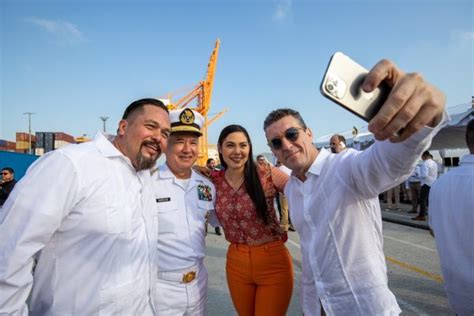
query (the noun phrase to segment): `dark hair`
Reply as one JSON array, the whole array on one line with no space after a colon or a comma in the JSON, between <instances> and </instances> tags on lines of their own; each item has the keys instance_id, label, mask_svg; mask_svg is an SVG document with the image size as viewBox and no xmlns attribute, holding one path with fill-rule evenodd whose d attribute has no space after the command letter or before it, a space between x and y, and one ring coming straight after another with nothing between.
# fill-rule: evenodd
<instances>
[{"instance_id":1,"label":"dark hair","mask_svg":"<svg viewBox=\"0 0 474 316\"><path fill-rule=\"evenodd\" d=\"M264 132L270 125L286 116L293 116L299 123L302 128L306 129L307 127L304 121L299 112L292 109L286 108L282 108L273 111L268 114L264 122L263 128Z\"/></svg>"},{"instance_id":2,"label":"dark hair","mask_svg":"<svg viewBox=\"0 0 474 316\"><path fill-rule=\"evenodd\" d=\"M206 164L208 164L212 161L214 161L214 159L212 158L208 158L206 162Z\"/></svg>"},{"instance_id":3,"label":"dark hair","mask_svg":"<svg viewBox=\"0 0 474 316\"><path fill-rule=\"evenodd\" d=\"M346 144L346 140L345 137L339 134L335 134L334 133L333 138L334 136L338 138L339 141L344 143L345 144Z\"/></svg>"},{"instance_id":4,"label":"dark hair","mask_svg":"<svg viewBox=\"0 0 474 316\"><path fill-rule=\"evenodd\" d=\"M12 174L14 174L14 170L10 167L5 167L0 170L2 171L7 171Z\"/></svg>"},{"instance_id":5,"label":"dark hair","mask_svg":"<svg viewBox=\"0 0 474 316\"><path fill-rule=\"evenodd\" d=\"M168 109L165 104L161 101L153 98L146 98L138 100L137 100L133 102L126 108L122 117L123 121L129 118L131 114L132 114L139 111L143 111L143 107L146 105L151 105L156 106L166 111L166 113L169 113Z\"/></svg>"},{"instance_id":6,"label":"dark hair","mask_svg":"<svg viewBox=\"0 0 474 316\"><path fill-rule=\"evenodd\" d=\"M471 154L474 153L474 119L471 119L468 123L466 127L466 142L467 146L469 149Z\"/></svg>"},{"instance_id":7,"label":"dark hair","mask_svg":"<svg viewBox=\"0 0 474 316\"><path fill-rule=\"evenodd\" d=\"M248 133L246 129L239 125L228 125L221 132L218 139L218 145L222 147L223 142L228 135L235 132L240 132L244 134L249 144L249 152L248 159L244 167L244 181L246 189L256 209L257 217L263 220L265 224L269 224L268 213L268 208L263 188L258 175L255 163L253 159L252 144ZM222 166L227 170L227 165L220 152L219 156Z\"/></svg>"},{"instance_id":8,"label":"dark hair","mask_svg":"<svg viewBox=\"0 0 474 316\"><path fill-rule=\"evenodd\" d=\"M431 153L427 150L422 153L422 157L428 157L432 158L432 157Z\"/></svg>"}]
</instances>

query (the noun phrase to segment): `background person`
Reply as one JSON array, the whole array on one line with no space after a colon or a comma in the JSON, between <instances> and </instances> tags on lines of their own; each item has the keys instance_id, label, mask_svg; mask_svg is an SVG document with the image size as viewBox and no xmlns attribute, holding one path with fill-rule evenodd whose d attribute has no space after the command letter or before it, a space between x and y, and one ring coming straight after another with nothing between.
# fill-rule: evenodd
<instances>
[{"instance_id":1,"label":"background person","mask_svg":"<svg viewBox=\"0 0 474 316\"><path fill-rule=\"evenodd\" d=\"M288 208L288 204L286 198L282 192L277 192L276 201L279 214L280 225L285 232L288 232L289 230L294 231L294 228L290 225ZM256 158L258 168L262 168L262 170L272 167L271 163L266 159L266 157L260 154ZM275 167L282 171L289 176L292 171L280 164L275 166Z\"/></svg>"},{"instance_id":2,"label":"background person","mask_svg":"<svg viewBox=\"0 0 474 316\"><path fill-rule=\"evenodd\" d=\"M334 134L330 139L330 148L332 153L339 153L347 149L346 144L346 140L344 136L338 134Z\"/></svg>"},{"instance_id":3,"label":"background person","mask_svg":"<svg viewBox=\"0 0 474 316\"><path fill-rule=\"evenodd\" d=\"M366 75L363 87L364 91L370 92L383 81L392 88L390 95L374 118L369 122L369 129L378 141L364 151L348 151L338 154L333 154L324 149L319 151L313 144L313 133L305 124L300 114L292 109L281 109L271 112L264 121L264 130L271 150L282 163L292 170L292 175L285 188L285 194L288 199L294 225L299 233L302 256L302 307L304 315L396 315L401 312L395 297L387 286L387 273L384 254L380 204L377 197L380 193L408 178L422 151L429 147L432 138L447 120L444 110L445 99L442 93L427 83L418 74L405 74L388 61L382 60ZM404 127L404 133L395 134Z\"/></svg>"},{"instance_id":4,"label":"background person","mask_svg":"<svg viewBox=\"0 0 474 316\"><path fill-rule=\"evenodd\" d=\"M423 161L421 168L421 172L420 176L421 182L420 197L419 195L420 205L420 210L418 216L412 218L412 220L416 220L425 221L428 209L428 205L430 190L431 186L437 178L438 172L438 166L436 162L432 159L433 157L429 151L424 151L421 157Z\"/></svg>"},{"instance_id":5,"label":"background person","mask_svg":"<svg viewBox=\"0 0 474 316\"><path fill-rule=\"evenodd\" d=\"M264 156L260 154L259 156L258 154L256 158L258 166L265 168L268 166L271 166L270 162L264 157L266 156Z\"/></svg>"},{"instance_id":6,"label":"background person","mask_svg":"<svg viewBox=\"0 0 474 316\"><path fill-rule=\"evenodd\" d=\"M214 171L212 170L216 169L217 164L216 163L215 159L211 158L208 158L206 162L206 166L210 171Z\"/></svg>"},{"instance_id":7,"label":"background person","mask_svg":"<svg viewBox=\"0 0 474 316\"><path fill-rule=\"evenodd\" d=\"M205 255L205 225L209 216L212 225L217 222L214 211L215 197L215 188L209 179L193 171L192 167L198 157L198 150L199 139L202 135L201 129L205 119L197 112L187 108L178 110L170 111L171 131L166 152L166 163L161 166L153 177L153 187L158 215L158 251L157 255L158 277L157 294L154 299L158 315L206 315L208 279L207 270L203 263Z\"/></svg>"},{"instance_id":8,"label":"background person","mask_svg":"<svg viewBox=\"0 0 474 316\"><path fill-rule=\"evenodd\" d=\"M229 125L222 130L218 139L218 148L220 160L225 169L214 173L212 177L217 191L216 214L224 230L225 237L230 243L227 254L226 269L227 280L232 300L237 312L240 316L285 315L290 302L293 286L293 276L292 259L284 244L288 238L277 220L273 202L278 190L282 190L289 177L276 168L267 167L257 168L252 158L252 144L246 129L239 125Z\"/></svg>"},{"instance_id":9,"label":"background person","mask_svg":"<svg viewBox=\"0 0 474 316\"><path fill-rule=\"evenodd\" d=\"M282 228L286 231L292 231L294 232L295 230L291 222L290 212L289 211L287 198L285 196L283 192L279 192L278 195L277 201L277 205L279 210L280 218L280 224ZM289 176L291 175L291 170L284 166L281 162L277 160L275 167L276 167L283 172Z\"/></svg>"},{"instance_id":10,"label":"background person","mask_svg":"<svg viewBox=\"0 0 474 316\"><path fill-rule=\"evenodd\" d=\"M16 184L16 180L14 178L14 171L11 167L6 167L1 169L1 172L2 178L0 182L0 208L1 208L7 199Z\"/></svg>"},{"instance_id":11,"label":"background person","mask_svg":"<svg viewBox=\"0 0 474 316\"><path fill-rule=\"evenodd\" d=\"M400 206L400 185L398 184L386 191L387 202L387 206L386 210L390 210L401 211ZM393 201L394 199L395 203L393 205Z\"/></svg>"},{"instance_id":12,"label":"background person","mask_svg":"<svg viewBox=\"0 0 474 316\"><path fill-rule=\"evenodd\" d=\"M419 195L420 195L421 185L421 163L418 163L412 173L408 179L409 187L411 194L411 201L412 207L410 211L407 213L418 213Z\"/></svg>"},{"instance_id":13,"label":"background person","mask_svg":"<svg viewBox=\"0 0 474 316\"><path fill-rule=\"evenodd\" d=\"M463 316L474 315L474 245L472 229L474 222L474 119L467 124L466 133L466 141L470 154L465 155L460 162L460 166L449 171L436 180L432 186L429 199L430 210L429 223L434 235L440 259L442 273L444 280L444 287L451 307L457 315Z\"/></svg>"},{"instance_id":14,"label":"background person","mask_svg":"<svg viewBox=\"0 0 474 316\"><path fill-rule=\"evenodd\" d=\"M208 170L209 174L210 174L215 170L217 169L217 164L214 158L208 158L206 163L206 167ZM214 227L216 235L220 236L222 235L221 230L222 229L218 226L216 226ZM207 223L206 225L206 234L207 232Z\"/></svg>"},{"instance_id":15,"label":"background person","mask_svg":"<svg viewBox=\"0 0 474 316\"><path fill-rule=\"evenodd\" d=\"M117 137L109 137L99 132L91 142L67 146L47 154L35 161L13 191L3 209L6 214L0 226L0 315L71 315L75 314L88 315L111 314L134 315L149 315L153 313L150 293L155 293L151 279L156 279L157 272L150 263L156 252L156 227L152 224L157 220L151 212L150 168L155 164L166 144L170 129L168 110L162 102L154 99L143 99L130 103L119 122ZM39 254L34 276L32 272L33 259ZM30 295L28 307L25 302Z\"/></svg>"}]
</instances>

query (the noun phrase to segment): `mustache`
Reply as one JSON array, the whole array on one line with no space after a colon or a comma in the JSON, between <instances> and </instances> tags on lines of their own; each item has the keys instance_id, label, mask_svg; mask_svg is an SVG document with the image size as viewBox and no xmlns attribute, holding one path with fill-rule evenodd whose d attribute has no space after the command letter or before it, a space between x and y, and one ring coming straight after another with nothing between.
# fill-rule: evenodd
<instances>
[{"instance_id":1,"label":"mustache","mask_svg":"<svg viewBox=\"0 0 474 316\"><path fill-rule=\"evenodd\" d=\"M161 149L161 144L158 142L151 140L147 140L143 141L141 146L143 147L144 146L148 146L150 145L156 147L161 153L162 147Z\"/></svg>"}]
</instances>

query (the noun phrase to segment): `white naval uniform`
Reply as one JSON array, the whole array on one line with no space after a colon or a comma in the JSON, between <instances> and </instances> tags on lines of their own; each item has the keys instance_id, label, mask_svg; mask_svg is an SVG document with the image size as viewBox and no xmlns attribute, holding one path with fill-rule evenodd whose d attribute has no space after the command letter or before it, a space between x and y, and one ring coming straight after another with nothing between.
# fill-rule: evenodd
<instances>
[{"instance_id":1,"label":"white naval uniform","mask_svg":"<svg viewBox=\"0 0 474 316\"><path fill-rule=\"evenodd\" d=\"M205 315L207 298L207 271L203 263L205 252L205 233L206 217L209 216L209 221L213 226L218 225L214 210L215 200L215 187L209 180L193 171L190 179L184 180L177 179L165 163L153 177L153 189L155 194L156 206L154 210L158 213L158 275L157 294L153 299L159 315ZM183 282L183 275L191 271L197 272L196 279L188 283Z\"/></svg>"}]
</instances>

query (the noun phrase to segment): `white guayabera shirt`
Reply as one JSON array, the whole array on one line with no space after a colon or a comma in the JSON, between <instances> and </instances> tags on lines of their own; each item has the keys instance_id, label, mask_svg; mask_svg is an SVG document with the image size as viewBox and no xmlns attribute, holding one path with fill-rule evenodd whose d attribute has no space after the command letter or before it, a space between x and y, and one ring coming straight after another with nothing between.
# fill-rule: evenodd
<instances>
[{"instance_id":1,"label":"white guayabera shirt","mask_svg":"<svg viewBox=\"0 0 474 316\"><path fill-rule=\"evenodd\" d=\"M307 179L303 182L294 176L290 177L285 189L292 215L293 224L300 235L303 268L301 298L304 315L320 315L321 303L327 315L398 315L401 311L394 296L387 286L386 264L384 259L381 214L378 194L404 181L411 173L421 154L429 145L432 138L447 120L445 113L442 122L434 129L426 127L403 143L393 144L388 141L377 142L365 151L347 151L337 154L331 154L326 149L321 150L306 174Z\"/></svg>"},{"instance_id":2,"label":"white guayabera shirt","mask_svg":"<svg viewBox=\"0 0 474 316\"><path fill-rule=\"evenodd\" d=\"M4 214L0 229L0 314L28 315L28 309L25 302L32 289L29 307L30 315L94 315L103 314L144 315L152 312L150 296L150 278L156 274L149 260L155 255L148 241L156 245L156 220L148 212L151 193L147 189L150 178L149 171L136 172L129 159L122 155L103 134L98 133L92 142L64 147L41 158L30 167L25 177L19 182L2 210ZM31 271L35 254L38 260L34 275Z\"/></svg>"},{"instance_id":3,"label":"white guayabera shirt","mask_svg":"<svg viewBox=\"0 0 474 316\"><path fill-rule=\"evenodd\" d=\"M444 280L444 287L452 309L460 316L469 315L474 315L474 235L472 227L474 223L474 154L470 154L463 157L459 167L452 169L435 181L431 189L429 199L430 210L429 217L430 227L433 231L440 259L442 272Z\"/></svg>"}]
</instances>

